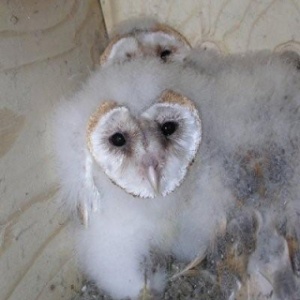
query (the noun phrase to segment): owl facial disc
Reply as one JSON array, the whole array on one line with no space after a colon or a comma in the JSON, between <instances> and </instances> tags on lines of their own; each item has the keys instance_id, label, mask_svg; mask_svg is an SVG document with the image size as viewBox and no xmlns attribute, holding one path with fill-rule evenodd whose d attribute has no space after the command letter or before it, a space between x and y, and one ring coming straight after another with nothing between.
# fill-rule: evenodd
<instances>
[{"instance_id":1,"label":"owl facial disc","mask_svg":"<svg viewBox=\"0 0 300 300\"><path fill-rule=\"evenodd\" d=\"M116 102L105 102L91 115L87 127L87 146L93 158L111 180L116 184L132 195L144 198L152 198L158 195L166 196L181 184L191 163L196 155L201 139L201 123L198 112L191 100L173 91L167 90L160 95L158 102L138 116L132 116L127 108L123 106L118 106Z\"/></svg>"},{"instance_id":2,"label":"owl facial disc","mask_svg":"<svg viewBox=\"0 0 300 300\"><path fill-rule=\"evenodd\" d=\"M130 32L116 35L110 42L104 51L100 58L100 63L102 66L111 64L116 62L119 63L139 57L144 57L149 56L158 58L163 62L176 61L180 61L185 57L185 53L192 48L186 38L174 29L166 25L156 22L145 28L134 27Z\"/></svg>"}]
</instances>

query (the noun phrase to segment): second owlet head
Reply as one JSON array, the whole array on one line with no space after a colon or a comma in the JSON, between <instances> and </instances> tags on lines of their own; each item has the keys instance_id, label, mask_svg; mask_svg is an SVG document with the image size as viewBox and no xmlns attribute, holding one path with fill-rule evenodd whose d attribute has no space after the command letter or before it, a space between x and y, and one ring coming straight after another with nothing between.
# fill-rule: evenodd
<instances>
[{"instance_id":1,"label":"second owlet head","mask_svg":"<svg viewBox=\"0 0 300 300\"><path fill-rule=\"evenodd\" d=\"M125 21L117 26L109 43L100 58L100 64L103 66L113 63L118 63L146 56L157 57L161 62L182 61L192 47L184 36L168 25L162 24L152 19L133 19L135 20Z\"/></svg>"}]
</instances>

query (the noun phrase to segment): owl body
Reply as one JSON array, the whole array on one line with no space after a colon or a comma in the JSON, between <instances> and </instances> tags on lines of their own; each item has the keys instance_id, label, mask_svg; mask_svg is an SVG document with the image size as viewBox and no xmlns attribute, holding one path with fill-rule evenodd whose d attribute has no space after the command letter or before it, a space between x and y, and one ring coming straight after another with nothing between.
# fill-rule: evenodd
<instances>
[{"instance_id":1,"label":"owl body","mask_svg":"<svg viewBox=\"0 0 300 300\"><path fill-rule=\"evenodd\" d=\"M276 184L284 184L291 180L292 175L298 181L299 171L291 166L298 166L299 112L299 73L295 66L287 63L278 56L264 53L257 53L233 61L226 69L222 69L212 77L213 85L211 86L210 99L201 103L201 115L204 124L209 124L205 134L211 139L210 144L213 151L220 153L225 162L224 166L225 170L230 162L233 169L228 168L233 174L238 171L233 167L238 163L248 163L251 159L260 158L273 152L274 157L268 157L270 169L264 178L270 180L268 189L275 188ZM243 161L243 150L245 157L248 152L248 161ZM201 93L195 88L196 93ZM285 178L279 178L281 174ZM230 180L234 179L228 176Z\"/></svg>"},{"instance_id":2,"label":"owl body","mask_svg":"<svg viewBox=\"0 0 300 300\"><path fill-rule=\"evenodd\" d=\"M245 250L238 254L235 249L242 248L240 240L251 240L251 234L247 228L243 230L239 227L240 235L229 249L236 261L242 256L245 264L242 273L233 270L238 282L235 294L236 299L244 299L249 296L258 299L298 299L300 294L299 273L299 220L299 191L300 170L299 141L299 107L300 103L299 86L299 73L295 56L272 54L263 52L241 55L233 55L226 58L219 57L213 62L214 66L204 65L199 56L200 64L195 69L213 78L215 87L212 91L210 105L211 119L215 123L206 132L210 137L214 137L212 147L223 162L224 185L229 187L236 201L236 208L241 211L250 209L256 216L257 227L255 231L254 249ZM225 105L218 107L221 102Z\"/></svg>"},{"instance_id":3,"label":"owl body","mask_svg":"<svg viewBox=\"0 0 300 300\"><path fill-rule=\"evenodd\" d=\"M270 50L252 51L242 53L224 54L212 49L205 49L196 47L185 53L184 58L184 62L187 66L207 75L213 76L217 76L224 72L228 72L235 70L238 72L254 72L263 65L265 69L269 66L272 70L276 66L280 68L279 65L285 64L291 67L291 69L299 69L299 55L295 52L291 51L277 52L271 52Z\"/></svg>"},{"instance_id":4,"label":"owl body","mask_svg":"<svg viewBox=\"0 0 300 300\"><path fill-rule=\"evenodd\" d=\"M252 68L240 66L224 69L215 74L203 74L193 67L174 62L165 64L152 57L108 65L98 70L72 99L62 104L58 111L56 121L57 149L63 196L73 211L76 206L84 206L90 215L88 229L77 229L79 259L84 270L102 288L117 299L128 297L136 299L145 286L159 293L163 290L167 274L161 265L153 269L152 251L175 256L178 260L188 261L205 255L218 233L225 230L228 215L233 208L240 204L257 210L262 216L259 229L262 234L265 214L275 222L279 215L295 220L286 228L298 237L299 232L297 228L300 205L298 183L300 179L299 138L300 127L299 118L300 95L299 90L300 76L292 66L270 56L267 64L259 64L254 54ZM251 266L256 266L256 259L254 254ZM258 250L266 247L260 242Z\"/></svg>"},{"instance_id":5,"label":"owl body","mask_svg":"<svg viewBox=\"0 0 300 300\"><path fill-rule=\"evenodd\" d=\"M135 299L145 283L145 267L151 260L149 254L152 248L164 254L172 254L181 259L188 261L205 252L220 222L224 221L226 208L230 205L230 198L216 173L218 169L214 162L202 160L196 153L196 148L190 144L194 138L199 139L199 134L192 132L197 129L187 115L183 115L183 128L186 132L179 133L174 150L167 153L166 158L162 158L164 169L172 168L163 176L168 176L166 187L171 182L176 181L172 191L168 191L164 194L136 196L135 191L127 190L126 182L119 183L119 179L113 179L105 172L101 161L97 163L97 153L91 155L87 143L87 124L91 121L91 116L104 101L113 100L119 104L128 107L133 118L126 119L118 126L120 119L109 121L109 128L117 125L118 130L127 126L133 120L143 129L143 138L151 155L156 156L160 147L165 150L164 139L162 145L152 148L151 143L156 143L156 135L159 134L159 139L165 138L157 129L157 121L149 119L154 112L152 107L166 90L180 92L180 83L177 79L186 74L187 78L195 76L194 72L187 72L181 64L165 65L153 58L149 58L100 69L73 98L60 107L57 118L58 147L65 150L60 152L60 171L62 182L62 191L69 204L73 208L84 199L91 212L96 205L98 212L92 212L88 228L78 231L79 257L85 271L102 287L114 297L119 298L130 297ZM147 285L155 290L161 290L154 282L162 282L156 278L164 278L164 270L148 275ZM131 155L138 159L144 155L143 145L138 144L123 164L131 164ZM137 178L122 176L130 182L134 178L137 182L136 188L142 190L150 187ZM181 122L180 113L175 103L171 108L176 110L172 118ZM203 100L205 100L205 92L207 83L205 76L199 84L203 85ZM193 158L185 158L185 152L192 146ZM92 173L87 181L87 160ZM116 154L117 160L109 159L110 163L118 165L119 161ZM164 112L165 107L158 106L157 113ZM187 111L195 110L187 102ZM160 185L161 192L164 184L162 178ZM143 122L145 118L149 121L144 127ZM140 139L138 132L132 136ZM133 166L138 165L139 161L133 161ZM186 165L186 172L181 166ZM147 114L142 117L146 109Z\"/></svg>"}]
</instances>

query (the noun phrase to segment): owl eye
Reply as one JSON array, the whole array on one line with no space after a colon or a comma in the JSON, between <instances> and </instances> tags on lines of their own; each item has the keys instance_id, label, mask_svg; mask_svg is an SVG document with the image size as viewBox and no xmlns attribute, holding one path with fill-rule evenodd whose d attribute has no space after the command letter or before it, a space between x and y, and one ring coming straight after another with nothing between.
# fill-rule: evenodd
<instances>
[{"instance_id":1,"label":"owl eye","mask_svg":"<svg viewBox=\"0 0 300 300\"><path fill-rule=\"evenodd\" d=\"M165 63L167 60L167 59L171 54L172 53L171 50L166 49L164 50L160 53L160 57Z\"/></svg>"},{"instance_id":2,"label":"owl eye","mask_svg":"<svg viewBox=\"0 0 300 300\"><path fill-rule=\"evenodd\" d=\"M164 123L161 125L161 132L162 132L164 136L169 136L173 134L177 129L178 127L178 123L173 121L169 121Z\"/></svg>"},{"instance_id":3,"label":"owl eye","mask_svg":"<svg viewBox=\"0 0 300 300\"><path fill-rule=\"evenodd\" d=\"M123 134L119 132L114 133L111 137L110 135L109 141L113 146L120 147L124 146L126 144L126 140Z\"/></svg>"}]
</instances>

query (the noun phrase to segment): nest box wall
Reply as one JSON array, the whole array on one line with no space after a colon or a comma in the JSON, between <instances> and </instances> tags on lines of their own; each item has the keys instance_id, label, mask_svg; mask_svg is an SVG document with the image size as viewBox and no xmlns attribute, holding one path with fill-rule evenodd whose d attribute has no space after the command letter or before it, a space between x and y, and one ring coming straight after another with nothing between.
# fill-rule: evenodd
<instances>
[{"instance_id":1,"label":"nest box wall","mask_svg":"<svg viewBox=\"0 0 300 300\"><path fill-rule=\"evenodd\" d=\"M55 105L61 97L72 92L78 85L93 69L105 44L105 33L98 0L42 1L23 1L13 0L0 2L0 177L0 299L70 299L74 289L81 287L80 277L73 259L72 244L69 231L67 218L64 214L57 196L58 184L54 171L51 142L50 116Z\"/></svg>"}]
</instances>

